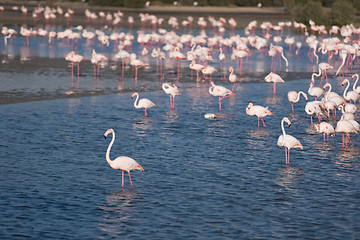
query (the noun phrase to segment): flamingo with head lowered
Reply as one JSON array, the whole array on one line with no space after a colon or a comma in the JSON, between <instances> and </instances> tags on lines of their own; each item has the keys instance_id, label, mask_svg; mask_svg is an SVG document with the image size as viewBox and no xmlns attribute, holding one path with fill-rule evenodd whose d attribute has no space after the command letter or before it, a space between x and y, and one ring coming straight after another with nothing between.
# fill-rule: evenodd
<instances>
[{"instance_id":1,"label":"flamingo with head lowered","mask_svg":"<svg viewBox=\"0 0 360 240\"><path fill-rule=\"evenodd\" d=\"M136 98L134 102L134 107L137 108L144 108L145 112L145 117L148 116L147 111L147 109L152 107L155 106L156 106L152 101L146 98L143 98L139 100L139 94L136 92L130 97L134 98L132 97L136 96Z\"/></svg>"},{"instance_id":2,"label":"flamingo with head lowered","mask_svg":"<svg viewBox=\"0 0 360 240\"><path fill-rule=\"evenodd\" d=\"M131 178L130 171L135 170L139 170L144 171L144 170L140 164L139 164L133 159L129 157L125 156L120 156L115 159L116 160L111 160L109 154L110 156L110 151L113 144L115 140L115 133L113 129L108 129L104 134L105 140L109 134L112 134L112 139L108 147L106 154L106 159L111 168L116 169L118 169L122 171L122 187L124 187L124 171L128 172L130 183L132 187L132 182Z\"/></svg>"},{"instance_id":3,"label":"flamingo with head lowered","mask_svg":"<svg viewBox=\"0 0 360 240\"><path fill-rule=\"evenodd\" d=\"M292 106L292 112L294 112L294 110L293 103L297 103L300 99L300 95L302 94L303 96L306 100L306 101L308 100L307 96L304 92L300 91L299 92L293 91L289 91L287 95L288 99Z\"/></svg>"},{"instance_id":4,"label":"flamingo with head lowered","mask_svg":"<svg viewBox=\"0 0 360 240\"><path fill-rule=\"evenodd\" d=\"M162 85L162 89L170 96L170 108L173 109L174 109L174 102L175 96L180 95L181 95L180 91L179 91L177 86L174 84L167 83L163 83Z\"/></svg>"},{"instance_id":5,"label":"flamingo with head lowered","mask_svg":"<svg viewBox=\"0 0 360 240\"><path fill-rule=\"evenodd\" d=\"M299 148L303 150L303 147L299 140L298 140L294 137L288 134L286 134L284 127L284 122L287 122L290 128L291 122L287 117L284 117L281 122L282 134L283 135L280 135L278 139L277 144L280 147L285 147L285 152L286 164L289 165L290 153L290 149L293 148Z\"/></svg>"},{"instance_id":6,"label":"flamingo with head lowered","mask_svg":"<svg viewBox=\"0 0 360 240\"><path fill-rule=\"evenodd\" d=\"M256 115L258 118L258 130L259 128L259 120L261 119L264 126L266 129L266 126L264 122L263 117L267 116L268 115L274 115L270 110L269 112L268 107L264 107L259 105L255 105L251 102L250 102L247 107L246 110L246 114L250 116Z\"/></svg>"},{"instance_id":7,"label":"flamingo with head lowered","mask_svg":"<svg viewBox=\"0 0 360 240\"><path fill-rule=\"evenodd\" d=\"M218 96L219 98L219 112L221 112L221 100L227 97L234 96L235 96L235 93L234 93L228 89L222 86L216 85L211 80L211 85L209 89L209 93L214 96Z\"/></svg>"},{"instance_id":8,"label":"flamingo with head lowered","mask_svg":"<svg viewBox=\"0 0 360 240\"><path fill-rule=\"evenodd\" d=\"M264 78L265 82L273 82L274 96L276 95L276 83L280 82L283 83L285 82L278 74L271 72Z\"/></svg>"}]
</instances>

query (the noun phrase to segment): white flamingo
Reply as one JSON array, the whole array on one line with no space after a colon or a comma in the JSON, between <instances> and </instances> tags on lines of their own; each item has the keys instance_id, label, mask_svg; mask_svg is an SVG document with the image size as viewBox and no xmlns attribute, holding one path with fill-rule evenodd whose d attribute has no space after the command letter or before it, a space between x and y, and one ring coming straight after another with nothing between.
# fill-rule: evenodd
<instances>
[{"instance_id":1,"label":"white flamingo","mask_svg":"<svg viewBox=\"0 0 360 240\"><path fill-rule=\"evenodd\" d=\"M284 122L287 122L289 127L290 127L291 123L289 119L286 117L284 117L281 121L282 135L280 135L278 139L277 144L280 147L285 147L285 152L286 164L289 165L290 153L290 149L293 148L299 148L303 150L303 147L299 140L298 140L294 137L288 134L286 134L284 127Z\"/></svg>"},{"instance_id":2,"label":"white flamingo","mask_svg":"<svg viewBox=\"0 0 360 240\"><path fill-rule=\"evenodd\" d=\"M111 160L109 154L110 156L110 151L115 140L115 133L113 129L108 129L104 134L105 140L109 134L113 133L112 134L112 139L107 149L106 155L106 159L111 168L121 170L122 172L122 187L124 187L124 171L128 172L129 178L132 187L132 182L131 178L130 171L135 170L139 170L144 171L144 170L140 164L139 164L133 159L129 157L125 156L120 156L115 159L116 160Z\"/></svg>"},{"instance_id":3,"label":"white flamingo","mask_svg":"<svg viewBox=\"0 0 360 240\"><path fill-rule=\"evenodd\" d=\"M269 109L268 111L268 107L264 107L259 105L255 105L251 102L250 102L247 107L246 110L246 114L250 116L252 116L256 115L258 118L258 130L260 125L259 122L260 118L261 119L264 126L266 129L266 126L263 120L263 117L270 115L274 115Z\"/></svg>"},{"instance_id":4,"label":"white flamingo","mask_svg":"<svg viewBox=\"0 0 360 240\"><path fill-rule=\"evenodd\" d=\"M180 91L179 91L177 86L174 84L167 83L163 83L162 86L162 88L165 92L167 94L170 96L170 108L173 109L174 109L174 102L175 96L180 95L181 95Z\"/></svg>"},{"instance_id":5,"label":"white flamingo","mask_svg":"<svg viewBox=\"0 0 360 240\"><path fill-rule=\"evenodd\" d=\"M136 98L134 102L134 107L137 108L144 108L145 112L145 117L148 116L147 111L147 109L152 107L156 106L152 101L146 98L143 98L139 100L139 94L136 92L130 97L134 98L132 97L136 96Z\"/></svg>"},{"instance_id":6,"label":"white flamingo","mask_svg":"<svg viewBox=\"0 0 360 240\"><path fill-rule=\"evenodd\" d=\"M321 122L320 124L316 124L314 125L318 133L323 133L323 139L325 143L325 135L327 135L327 139L329 140L329 135L334 135L335 133L334 127L329 123L325 122Z\"/></svg>"},{"instance_id":7,"label":"white flamingo","mask_svg":"<svg viewBox=\"0 0 360 240\"><path fill-rule=\"evenodd\" d=\"M288 99L291 104L292 108L292 112L294 112L294 109L293 104L298 102L300 99L300 95L304 95L303 96L306 100L307 101L308 99L307 94L303 93L305 92L299 91L300 92L293 91L289 91L287 95Z\"/></svg>"}]
</instances>

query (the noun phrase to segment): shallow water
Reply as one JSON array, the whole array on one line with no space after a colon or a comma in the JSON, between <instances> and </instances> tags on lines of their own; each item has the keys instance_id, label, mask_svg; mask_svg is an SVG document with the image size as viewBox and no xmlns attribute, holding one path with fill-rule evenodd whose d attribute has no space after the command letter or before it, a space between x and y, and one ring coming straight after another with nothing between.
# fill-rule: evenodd
<instances>
[{"instance_id":1,"label":"shallow water","mask_svg":"<svg viewBox=\"0 0 360 240\"><path fill-rule=\"evenodd\" d=\"M2 135L0 179L2 196L0 200L1 239L31 238L38 239L106 239L113 238L136 239L257 239L286 239L290 238L311 239L360 239L359 184L359 136L352 134L350 147L346 150L341 149L341 135L337 135L325 143L310 125L310 117L304 112L305 100L301 98L293 114L286 95L289 90L307 90L311 73L317 69L307 58L308 47L304 46L300 57L287 53L290 63L288 71L276 71L286 80L285 84L278 84L276 98L272 92L272 85L264 82L264 76L270 72L270 59L256 51L243 69L243 81L235 86L235 96L223 100L222 113L218 113L218 100L209 94L207 80L197 87L187 67L188 63L183 63L180 78L168 67L164 80L156 74L156 64L140 71L136 89L131 68L126 70L123 78L117 63L111 62L101 70L99 87L95 86L91 63L81 64L80 91L69 95L64 92L71 88L71 66L63 59L70 47L65 44L41 51L42 38L31 39L31 48L22 49L23 39L17 38L13 45L3 49L1 100L4 104L0 105ZM116 140L110 155L112 159L120 155L130 156L141 164L145 172L132 172L133 188L125 173L125 188L121 189L121 172L111 169L105 159L105 151L111 139L104 140L103 134L109 127L116 131ZM289 166L285 166L284 149L275 145L281 132L280 120L287 115L293 123L286 131L300 140L305 150L291 149ZM275 114L264 118L267 127L257 130L257 118L245 115L245 108L250 101L268 107ZM143 97L151 99L157 106L148 110L149 116L145 119L143 111L134 108L131 94L136 90ZM175 99L175 110L169 110L169 98L160 87L163 81L176 82L182 94ZM334 74L340 63L334 59L334 70L328 72L334 90L342 94L341 77L335 78ZM90 57L92 48L79 43L79 53ZM212 77L216 83L231 88L231 84L221 79L221 72ZM214 120L205 119L203 115L210 112L218 114ZM111 46L102 52L111 55ZM20 52L31 52L24 59ZM9 56L11 46L15 54ZM94 48L101 50L101 45Z\"/></svg>"}]
</instances>

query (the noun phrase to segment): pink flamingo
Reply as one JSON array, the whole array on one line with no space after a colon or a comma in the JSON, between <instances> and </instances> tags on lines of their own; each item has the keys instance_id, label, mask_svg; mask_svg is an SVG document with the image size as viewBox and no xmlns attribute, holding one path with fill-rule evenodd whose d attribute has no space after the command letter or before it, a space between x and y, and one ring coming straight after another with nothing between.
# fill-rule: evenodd
<instances>
[{"instance_id":1,"label":"pink flamingo","mask_svg":"<svg viewBox=\"0 0 360 240\"><path fill-rule=\"evenodd\" d=\"M108 129L104 134L105 140L109 134L112 134L112 139L107 149L106 155L106 159L111 168L121 170L122 172L122 187L124 187L124 171L128 172L129 178L132 187L132 182L131 178L130 171L135 170L139 170L144 171L144 170L140 164L139 164L133 159L129 157L125 156L120 156L115 159L116 160L111 160L109 154L110 156L110 151L115 140L115 133L113 129Z\"/></svg>"},{"instance_id":2,"label":"pink flamingo","mask_svg":"<svg viewBox=\"0 0 360 240\"><path fill-rule=\"evenodd\" d=\"M190 69L198 71L197 72L197 84L199 81L199 71L200 71L205 68L205 66L201 64L196 64L194 60L193 60L190 65L189 64Z\"/></svg>"},{"instance_id":3,"label":"pink flamingo","mask_svg":"<svg viewBox=\"0 0 360 240\"><path fill-rule=\"evenodd\" d=\"M96 53L95 49L94 51L93 49L91 61L94 66L94 82L96 78L96 76L100 77L99 76L100 63L103 61L107 61L108 59L108 58L101 54ZM97 82L97 88L99 88L99 79ZM97 66L97 71L96 68L96 64ZM94 87L95 89L95 86Z\"/></svg>"},{"instance_id":4,"label":"pink flamingo","mask_svg":"<svg viewBox=\"0 0 360 240\"><path fill-rule=\"evenodd\" d=\"M88 60L82 56L78 54L74 54L76 53L73 51L72 51L64 58L67 60L72 62L72 88L73 86L73 63L77 63L78 77L77 86L79 91L79 72L80 70L79 63L84 60Z\"/></svg>"},{"instance_id":5,"label":"pink flamingo","mask_svg":"<svg viewBox=\"0 0 360 240\"><path fill-rule=\"evenodd\" d=\"M180 95L181 95L180 91L179 91L177 86L174 84L164 83L162 84L162 88L169 96L170 94L170 108L173 109L174 109L174 102L175 96Z\"/></svg>"},{"instance_id":6,"label":"pink flamingo","mask_svg":"<svg viewBox=\"0 0 360 240\"><path fill-rule=\"evenodd\" d=\"M148 116L147 111L147 109L152 107L156 106L152 101L146 98L143 98L139 100L139 95L136 91L131 97L134 98L132 97L136 96L136 98L134 102L134 107L137 108L144 108L145 112L145 117L147 117Z\"/></svg>"},{"instance_id":7,"label":"pink flamingo","mask_svg":"<svg viewBox=\"0 0 360 240\"><path fill-rule=\"evenodd\" d=\"M147 65L147 64L143 62L140 60L136 59L136 54L132 53L131 55L130 53L130 65L134 67L135 69L135 81L137 84L137 77L138 69Z\"/></svg>"},{"instance_id":8,"label":"pink flamingo","mask_svg":"<svg viewBox=\"0 0 360 240\"><path fill-rule=\"evenodd\" d=\"M323 139L325 143L325 135L327 135L327 140L329 140L329 135L335 135L335 131L333 126L330 123L324 122L319 123L321 124L317 124L313 125L315 126L317 132L319 133L323 133Z\"/></svg>"},{"instance_id":9,"label":"pink flamingo","mask_svg":"<svg viewBox=\"0 0 360 240\"><path fill-rule=\"evenodd\" d=\"M219 112L221 112L221 100L227 97L234 96L235 96L235 93L234 93L228 89L222 86L216 85L211 80L211 85L209 89L209 93L214 96L218 96L219 98Z\"/></svg>"},{"instance_id":10,"label":"pink flamingo","mask_svg":"<svg viewBox=\"0 0 360 240\"><path fill-rule=\"evenodd\" d=\"M295 91L289 91L287 95L288 99L292 106L292 112L294 112L293 104L298 102L300 100L300 96L302 93L303 97L307 100L306 101L308 100L307 96L304 92L300 91L298 93Z\"/></svg>"},{"instance_id":11,"label":"pink flamingo","mask_svg":"<svg viewBox=\"0 0 360 240\"><path fill-rule=\"evenodd\" d=\"M252 104L254 103L250 102L247 107L246 110L246 114L250 116L252 116L256 115L258 118L258 130L260 125L259 122L260 118L261 119L264 126L266 129L266 126L264 122L263 117L267 116L268 115L274 115L270 110L269 112L268 107L264 107L259 105L254 105Z\"/></svg>"},{"instance_id":12,"label":"pink flamingo","mask_svg":"<svg viewBox=\"0 0 360 240\"><path fill-rule=\"evenodd\" d=\"M234 72L234 70L232 66L229 68L230 75L229 73L229 82L232 83L233 83L232 91L234 92L235 83L237 82L237 78L236 74L232 73Z\"/></svg>"},{"instance_id":13,"label":"pink flamingo","mask_svg":"<svg viewBox=\"0 0 360 240\"><path fill-rule=\"evenodd\" d=\"M265 82L273 82L273 87L274 97L276 94L276 83L280 82L283 83L285 82L278 74L271 72L264 78Z\"/></svg>"},{"instance_id":14,"label":"pink flamingo","mask_svg":"<svg viewBox=\"0 0 360 240\"><path fill-rule=\"evenodd\" d=\"M286 117L284 117L281 122L282 134L283 135L280 135L278 139L277 144L280 147L285 147L285 152L286 164L289 165L290 153L290 149L293 148L299 148L303 151L303 147L299 140L298 140L294 137L288 134L286 134L284 127L284 122L287 122L290 127L291 123L290 120Z\"/></svg>"}]
</instances>

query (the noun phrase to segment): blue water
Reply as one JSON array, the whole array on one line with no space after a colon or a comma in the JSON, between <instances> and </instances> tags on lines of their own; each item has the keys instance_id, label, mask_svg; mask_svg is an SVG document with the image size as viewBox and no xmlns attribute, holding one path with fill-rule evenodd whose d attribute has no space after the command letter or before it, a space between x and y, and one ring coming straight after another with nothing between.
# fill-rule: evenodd
<instances>
[{"instance_id":1,"label":"blue water","mask_svg":"<svg viewBox=\"0 0 360 240\"><path fill-rule=\"evenodd\" d=\"M1 123L0 180L0 239L185 239L360 239L359 136L352 134L350 147L344 151L341 146L341 134L337 135L325 143L310 124L310 117L304 112L305 100L301 98L293 114L286 95L289 90L307 91L311 74L317 68L307 57L308 47L304 46L300 57L288 54L290 64L287 73L284 69L277 71L287 83L278 84L276 98L272 92L272 85L264 82L264 76L270 72L270 59L255 51L243 71L243 82L236 85L235 96L223 100L222 113L218 113L218 100L208 93L208 81L197 86L184 62L180 79L167 68L166 79L160 79L153 64L149 68L140 70L138 84L135 88L131 69L126 69L122 78L118 68L109 68L114 62L101 69L100 89L93 89L92 64L84 63L82 69L80 93L68 96L63 93L70 87L70 68L63 58L65 51L54 48L56 58L30 54L33 61L21 61L18 53L1 67L3 103L10 102L15 98L19 103L0 104ZM121 188L121 172L110 168L105 159L105 153L110 140L102 137L109 127L115 129L116 139L110 155L112 160L121 155L132 157L141 164L146 172L132 171L132 188L125 173L125 188ZM291 149L289 167L285 163L284 149L275 145L281 132L280 120L287 115L293 123L286 131L301 141L305 150ZM267 127L258 129L256 116L246 116L245 109L249 101L268 107L275 114L264 118ZM157 106L148 110L149 117L145 118L142 110L134 108L131 94L135 91L154 102ZM182 94L175 99L175 110L169 110L169 98L160 87L163 81L176 82ZM334 70L329 72L330 81L337 92L342 93L341 78L333 76L340 63L334 59ZM231 84L221 79L218 71L213 78L217 84L231 88ZM3 66L12 62L23 67L15 71ZM203 115L210 112L218 114L216 120L205 119ZM36 39L31 48L38 49L43 39ZM18 38L14 45L20 48L24 39Z\"/></svg>"}]
</instances>

